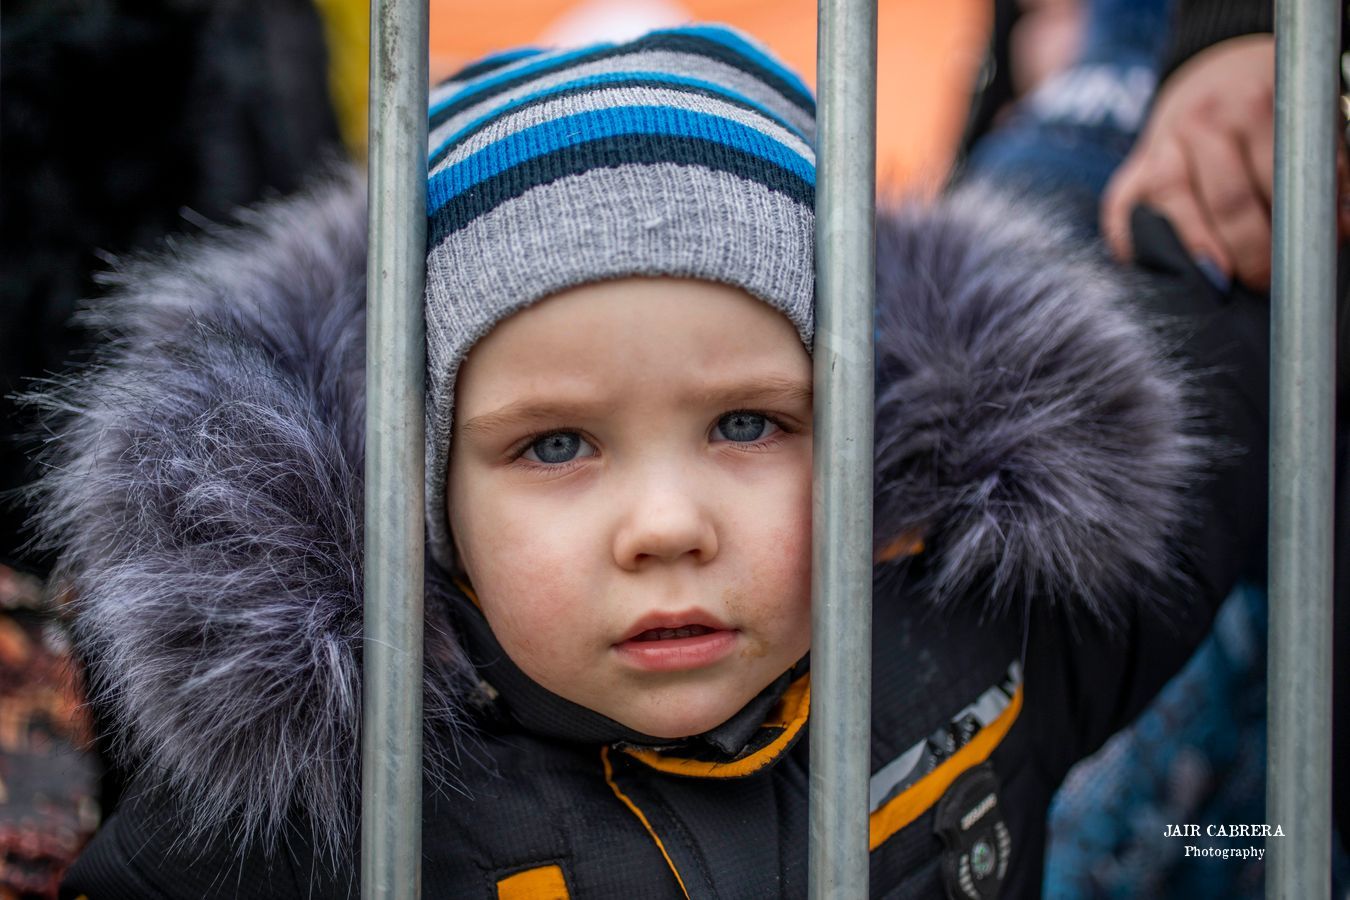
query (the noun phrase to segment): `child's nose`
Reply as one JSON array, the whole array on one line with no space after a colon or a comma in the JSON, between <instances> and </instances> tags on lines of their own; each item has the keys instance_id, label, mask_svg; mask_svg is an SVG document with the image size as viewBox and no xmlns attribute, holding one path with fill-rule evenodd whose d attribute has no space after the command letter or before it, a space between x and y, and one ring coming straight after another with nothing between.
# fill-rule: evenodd
<instances>
[{"instance_id":1,"label":"child's nose","mask_svg":"<svg viewBox=\"0 0 1350 900\"><path fill-rule=\"evenodd\" d=\"M615 534L614 553L616 563L625 570L636 571L645 564L656 561L672 562L687 557L695 562L706 563L716 556L718 549L717 533L712 518L695 497L673 486L640 492Z\"/></svg>"}]
</instances>

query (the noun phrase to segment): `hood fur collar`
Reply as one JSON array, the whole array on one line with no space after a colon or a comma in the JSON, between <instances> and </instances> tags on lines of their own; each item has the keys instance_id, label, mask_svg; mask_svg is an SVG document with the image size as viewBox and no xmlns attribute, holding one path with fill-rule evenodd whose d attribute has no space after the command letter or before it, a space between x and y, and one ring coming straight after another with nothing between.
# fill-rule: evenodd
<instances>
[{"instance_id":1,"label":"hood fur collar","mask_svg":"<svg viewBox=\"0 0 1350 900\"><path fill-rule=\"evenodd\" d=\"M304 814L329 853L349 846L357 826L359 767L365 236L365 185L354 176L245 216L239 225L124 268L111 279L116 289L88 315L110 338L98 365L38 399L54 413L49 473L40 486L42 540L59 551L75 596L74 637L89 669L91 693L114 727L120 761L189 800L196 829L231 827L273 841L294 812ZM1123 302L1121 283L1026 210L976 187L935 206L884 218L878 235L877 544L914 531L926 535L931 594L940 604L961 599L996 605L1022 592L1080 601L1102 615L1139 574L1169 564L1164 541L1181 515L1178 490L1193 462L1178 380ZM428 762L455 755L471 679L440 602L428 602L425 705Z\"/></svg>"},{"instance_id":2,"label":"hood fur collar","mask_svg":"<svg viewBox=\"0 0 1350 900\"><path fill-rule=\"evenodd\" d=\"M1173 571L1178 561L1168 542L1184 514L1184 492L1203 456L1179 363L1163 354L1161 329L1144 323L1128 293L1148 288L1120 268L1110 268L1048 209L976 182L933 206L908 208L878 221L875 527L879 547L904 534L921 534L928 549L926 593L939 604L974 601L996 611L1028 598L1074 602L1103 620L1116 619L1130 598L1146 595L1153 576Z\"/></svg>"}]
</instances>

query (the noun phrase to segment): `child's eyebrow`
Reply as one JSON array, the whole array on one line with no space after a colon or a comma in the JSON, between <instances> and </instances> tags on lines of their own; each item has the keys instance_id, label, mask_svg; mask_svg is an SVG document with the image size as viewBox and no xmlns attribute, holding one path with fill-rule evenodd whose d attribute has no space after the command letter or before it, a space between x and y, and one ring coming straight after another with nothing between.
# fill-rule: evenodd
<instances>
[{"instance_id":1,"label":"child's eyebrow","mask_svg":"<svg viewBox=\"0 0 1350 900\"><path fill-rule=\"evenodd\" d=\"M724 384L702 387L692 396L696 401L714 405L736 406L741 405L784 405L789 406L810 405L813 397L813 387L811 382L779 377L768 377L746 380L739 380Z\"/></svg>"},{"instance_id":2,"label":"child's eyebrow","mask_svg":"<svg viewBox=\"0 0 1350 900\"><path fill-rule=\"evenodd\" d=\"M778 377L769 377L702 385L688 392L692 402L731 409L740 406L810 406L813 394L811 382ZM616 398L601 401L567 402L531 399L511 403L504 407L466 420L461 427L465 435L488 433L546 420L560 422L577 421L602 415L616 404Z\"/></svg>"},{"instance_id":3,"label":"child's eyebrow","mask_svg":"<svg viewBox=\"0 0 1350 900\"><path fill-rule=\"evenodd\" d=\"M544 420L568 421L591 417L601 413L611 405L607 403L539 401L531 399L515 402L489 413L485 413L465 421L461 427L464 434L491 432Z\"/></svg>"}]
</instances>

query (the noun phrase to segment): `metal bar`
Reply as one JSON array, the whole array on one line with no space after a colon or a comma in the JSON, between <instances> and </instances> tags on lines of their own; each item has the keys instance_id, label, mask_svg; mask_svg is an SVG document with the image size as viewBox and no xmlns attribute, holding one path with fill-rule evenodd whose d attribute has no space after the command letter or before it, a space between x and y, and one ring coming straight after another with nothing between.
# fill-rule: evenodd
<instances>
[{"instance_id":1,"label":"metal bar","mask_svg":"<svg viewBox=\"0 0 1350 900\"><path fill-rule=\"evenodd\" d=\"M364 900L415 900L421 893L423 595L424 575L424 328L422 308L425 258L427 157L428 11L426 0L374 0L371 11L369 206L366 465L365 474L365 621L362 744L362 834L361 889Z\"/></svg>"},{"instance_id":2,"label":"metal bar","mask_svg":"<svg viewBox=\"0 0 1350 900\"><path fill-rule=\"evenodd\" d=\"M1272 383L1270 532L1270 596L1267 823L1280 826L1285 836L1267 840L1266 896L1283 900L1330 896L1331 794L1332 505L1334 324L1336 245L1336 155L1340 10L1334 0L1284 0L1276 5L1275 197L1273 206Z\"/></svg>"},{"instance_id":3,"label":"metal bar","mask_svg":"<svg viewBox=\"0 0 1350 900\"><path fill-rule=\"evenodd\" d=\"M808 891L813 900L866 897L868 893L868 793L870 745L873 449L873 373L875 237L876 0L820 0L818 50L818 149L816 219L817 314L814 347L815 421L814 439L812 588L813 609L810 809Z\"/></svg>"}]
</instances>

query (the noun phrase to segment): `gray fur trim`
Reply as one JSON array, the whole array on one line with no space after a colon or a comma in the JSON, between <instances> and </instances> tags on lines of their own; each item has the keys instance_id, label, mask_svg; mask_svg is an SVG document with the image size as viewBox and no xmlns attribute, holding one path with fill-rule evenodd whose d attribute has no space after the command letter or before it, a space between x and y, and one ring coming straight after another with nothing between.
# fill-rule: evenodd
<instances>
[{"instance_id":1,"label":"gray fur trim","mask_svg":"<svg viewBox=\"0 0 1350 900\"><path fill-rule=\"evenodd\" d=\"M73 589L77 649L89 665L92 699L115 725L114 748L122 764L183 799L195 834L232 827L239 839L277 840L291 811L306 813L321 853L344 851L356 834L359 786L364 404L365 184L354 174L308 196L246 214L242 223L155 259L133 262L110 279L116 291L87 314L111 339L96 368L40 399L56 419L39 523L43 543L62 550L62 570ZM452 732L459 715L463 661L438 605L428 604L426 706L428 731ZM450 749L442 733L430 749Z\"/></svg>"},{"instance_id":2,"label":"gray fur trim","mask_svg":"<svg viewBox=\"0 0 1350 900\"><path fill-rule=\"evenodd\" d=\"M1072 599L1107 620L1123 609L1126 597L1148 595L1148 579L1175 571L1177 560L1169 542L1185 515L1184 488L1195 479L1204 446L1194 433L1182 371L1163 353L1163 336L1132 311L1127 274L1108 266L1033 201L1002 195L988 185L974 184L928 208L914 207L882 219L878 232L878 275L875 532L878 548L908 532L926 536L930 593L939 604L968 599L995 610L1022 598Z\"/></svg>"}]
</instances>

